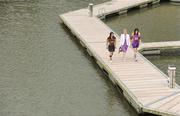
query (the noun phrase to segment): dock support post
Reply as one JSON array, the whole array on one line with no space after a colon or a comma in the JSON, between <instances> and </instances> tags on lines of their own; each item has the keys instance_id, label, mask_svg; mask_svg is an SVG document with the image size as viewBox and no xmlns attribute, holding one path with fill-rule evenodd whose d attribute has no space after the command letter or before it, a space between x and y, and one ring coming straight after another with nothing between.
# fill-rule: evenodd
<instances>
[{"instance_id":1,"label":"dock support post","mask_svg":"<svg viewBox=\"0 0 180 116\"><path fill-rule=\"evenodd\" d=\"M92 17L93 17L93 4L91 3L90 2L88 7L89 11L89 16Z\"/></svg>"},{"instance_id":2,"label":"dock support post","mask_svg":"<svg viewBox=\"0 0 180 116\"><path fill-rule=\"evenodd\" d=\"M170 88L174 88L175 86L175 81L176 71L176 67L174 66L168 66L168 70L169 80L169 84Z\"/></svg>"},{"instance_id":3,"label":"dock support post","mask_svg":"<svg viewBox=\"0 0 180 116\"><path fill-rule=\"evenodd\" d=\"M155 0L151 3L153 4L157 4L161 1L159 0Z\"/></svg>"},{"instance_id":4,"label":"dock support post","mask_svg":"<svg viewBox=\"0 0 180 116\"><path fill-rule=\"evenodd\" d=\"M148 6L148 4L143 4L138 7L143 8L144 8Z\"/></svg>"},{"instance_id":5,"label":"dock support post","mask_svg":"<svg viewBox=\"0 0 180 116\"><path fill-rule=\"evenodd\" d=\"M87 47L87 51L88 53L92 58L93 55L89 49Z\"/></svg>"},{"instance_id":6,"label":"dock support post","mask_svg":"<svg viewBox=\"0 0 180 116\"><path fill-rule=\"evenodd\" d=\"M118 14L121 15L127 13L128 10L122 10L121 12L120 10Z\"/></svg>"},{"instance_id":7,"label":"dock support post","mask_svg":"<svg viewBox=\"0 0 180 116\"><path fill-rule=\"evenodd\" d=\"M104 8L100 8L98 11L98 17L101 19L105 19L106 18L105 13L105 8L103 7Z\"/></svg>"}]
</instances>

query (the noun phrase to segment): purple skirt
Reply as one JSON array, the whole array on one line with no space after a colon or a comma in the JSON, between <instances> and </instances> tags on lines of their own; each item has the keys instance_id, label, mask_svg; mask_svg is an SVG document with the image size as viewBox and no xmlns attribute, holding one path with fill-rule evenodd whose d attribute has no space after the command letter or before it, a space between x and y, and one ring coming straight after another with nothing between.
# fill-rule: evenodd
<instances>
[{"instance_id":1,"label":"purple skirt","mask_svg":"<svg viewBox=\"0 0 180 116\"><path fill-rule=\"evenodd\" d=\"M134 48L138 48L139 46L139 41L133 41L132 46Z\"/></svg>"},{"instance_id":2,"label":"purple skirt","mask_svg":"<svg viewBox=\"0 0 180 116\"><path fill-rule=\"evenodd\" d=\"M122 51L125 52L127 51L128 47L128 45L122 45L121 48Z\"/></svg>"}]
</instances>

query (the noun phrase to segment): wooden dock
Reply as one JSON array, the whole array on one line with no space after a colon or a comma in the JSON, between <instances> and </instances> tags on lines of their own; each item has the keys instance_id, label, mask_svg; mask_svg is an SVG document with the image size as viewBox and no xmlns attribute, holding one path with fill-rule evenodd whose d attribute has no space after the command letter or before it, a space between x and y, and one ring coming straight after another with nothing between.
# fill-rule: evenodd
<instances>
[{"instance_id":1,"label":"wooden dock","mask_svg":"<svg viewBox=\"0 0 180 116\"><path fill-rule=\"evenodd\" d=\"M106 48L106 39L112 30L98 18L104 18L108 15L114 13L120 13L125 12L134 7L138 7L147 6L147 4L153 4L160 1L148 0L114 0L109 2L108 2L94 6L94 17L89 17L87 8L82 9L75 11L70 12L60 15L61 20L70 30L78 39L82 45L82 46L86 48L88 53L95 58L97 63L108 76L113 83L121 88L125 97L131 105L135 108L138 113L150 113L163 116L180 115L180 89L178 85L173 89L169 88L167 79L168 77L157 68L143 56L140 54L138 54L138 62L134 62L133 57L133 50L128 48L128 50L125 62L121 60L122 56L116 52L115 53L113 58L113 62L109 62L108 52ZM117 35L116 33L117 38L119 38ZM101 13L101 9L103 9Z\"/></svg>"},{"instance_id":2,"label":"wooden dock","mask_svg":"<svg viewBox=\"0 0 180 116\"><path fill-rule=\"evenodd\" d=\"M162 51L169 49L167 50L174 49L179 49L180 47L180 41L168 41L164 42L158 42L146 43L142 43L139 49L140 52L144 55L160 54L161 54L161 50Z\"/></svg>"},{"instance_id":3,"label":"wooden dock","mask_svg":"<svg viewBox=\"0 0 180 116\"><path fill-rule=\"evenodd\" d=\"M169 49L180 48L180 41L168 41L164 42L159 42L145 43L142 44L140 49Z\"/></svg>"}]
</instances>

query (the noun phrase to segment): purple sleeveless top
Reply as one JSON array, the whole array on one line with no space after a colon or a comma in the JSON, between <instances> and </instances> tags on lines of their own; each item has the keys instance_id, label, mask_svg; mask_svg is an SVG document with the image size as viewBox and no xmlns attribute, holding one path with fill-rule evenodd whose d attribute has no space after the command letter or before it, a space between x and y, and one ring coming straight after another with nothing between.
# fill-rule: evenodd
<instances>
[{"instance_id":1,"label":"purple sleeveless top","mask_svg":"<svg viewBox=\"0 0 180 116\"><path fill-rule=\"evenodd\" d=\"M138 35L134 35L133 39L135 40L133 41L139 41L139 36L140 38L139 33Z\"/></svg>"},{"instance_id":2,"label":"purple sleeveless top","mask_svg":"<svg viewBox=\"0 0 180 116\"><path fill-rule=\"evenodd\" d=\"M133 35L133 39L132 46L134 48L138 48L139 47L139 43L140 35L138 33L137 35Z\"/></svg>"}]
</instances>

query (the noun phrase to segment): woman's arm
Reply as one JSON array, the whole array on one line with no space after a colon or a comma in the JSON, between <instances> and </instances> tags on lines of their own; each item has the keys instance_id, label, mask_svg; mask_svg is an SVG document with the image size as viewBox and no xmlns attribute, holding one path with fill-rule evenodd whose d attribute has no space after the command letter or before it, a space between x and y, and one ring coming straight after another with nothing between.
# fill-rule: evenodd
<instances>
[{"instance_id":1,"label":"woman's arm","mask_svg":"<svg viewBox=\"0 0 180 116\"><path fill-rule=\"evenodd\" d=\"M115 40L114 43L116 49L116 38L115 36Z\"/></svg>"},{"instance_id":2,"label":"woman's arm","mask_svg":"<svg viewBox=\"0 0 180 116\"><path fill-rule=\"evenodd\" d=\"M122 33L120 36L120 47L122 44L123 38L122 37Z\"/></svg>"},{"instance_id":3,"label":"woman's arm","mask_svg":"<svg viewBox=\"0 0 180 116\"><path fill-rule=\"evenodd\" d=\"M120 43L121 46L124 45L125 39L126 39L124 34L121 34ZM127 34L126 36L128 36Z\"/></svg>"},{"instance_id":4,"label":"woman's arm","mask_svg":"<svg viewBox=\"0 0 180 116\"><path fill-rule=\"evenodd\" d=\"M129 35L128 40L128 46L131 46L131 39L129 34L128 37Z\"/></svg>"},{"instance_id":5,"label":"woman's arm","mask_svg":"<svg viewBox=\"0 0 180 116\"><path fill-rule=\"evenodd\" d=\"M140 40L142 40L141 33L139 33L139 43L141 44L142 41Z\"/></svg>"},{"instance_id":6,"label":"woman's arm","mask_svg":"<svg viewBox=\"0 0 180 116\"><path fill-rule=\"evenodd\" d=\"M133 32L132 35L131 34L130 38L131 44L133 42L134 34Z\"/></svg>"},{"instance_id":7,"label":"woman's arm","mask_svg":"<svg viewBox=\"0 0 180 116\"><path fill-rule=\"evenodd\" d=\"M106 44L106 48L108 48L108 44L109 42L107 37Z\"/></svg>"}]
</instances>

